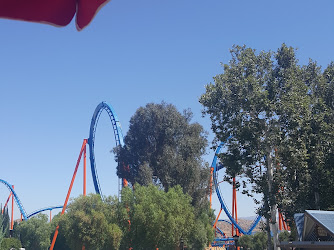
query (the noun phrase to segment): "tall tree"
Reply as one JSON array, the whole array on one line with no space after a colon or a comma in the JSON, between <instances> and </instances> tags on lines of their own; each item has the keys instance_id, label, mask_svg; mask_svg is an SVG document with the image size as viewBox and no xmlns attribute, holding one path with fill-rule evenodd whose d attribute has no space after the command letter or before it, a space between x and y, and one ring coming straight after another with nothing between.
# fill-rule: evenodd
<instances>
[{"instance_id":1,"label":"tall tree","mask_svg":"<svg viewBox=\"0 0 334 250\"><path fill-rule=\"evenodd\" d=\"M10 231L9 233L10 225L10 218L8 210L8 206L4 209L4 213L2 215L3 220L2 225L4 236L5 237L9 237Z\"/></svg>"},{"instance_id":2,"label":"tall tree","mask_svg":"<svg viewBox=\"0 0 334 250\"><path fill-rule=\"evenodd\" d=\"M4 220L3 215L1 212L0 217L0 244L1 246L1 242L5 235L4 224ZM2 207L0 208L1 210L2 211Z\"/></svg>"},{"instance_id":3,"label":"tall tree","mask_svg":"<svg viewBox=\"0 0 334 250\"><path fill-rule=\"evenodd\" d=\"M208 165L202 160L207 144L206 134L200 124L196 123L191 123L192 113L188 110L182 114L178 112L174 105L163 103L159 104L149 103L144 107L140 107L131 118L128 132L124 139L125 146L121 148L117 154L117 161L120 163L117 172L119 177L125 178L133 184L137 182L143 186L152 183L162 186L167 192L172 186L180 185L185 193L189 194L193 199L193 204L207 203L206 194L209 176L209 172Z\"/></svg>"},{"instance_id":4,"label":"tall tree","mask_svg":"<svg viewBox=\"0 0 334 250\"><path fill-rule=\"evenodd\" d=\"M278 161L277 148L281 147L282 138L286 138L293 134L297 134L303 120L307 113L309 98L307 94L307 89L303 83L301 76L302 72L295 57L294 49L283 44L276 53L260 51L257 55L255 50L244 46L234 46L231 50L232 59L229 63L224 65L224 73L214 77L214 84L206 85L206 93L201 96L200 102L204 107L204 113L209 115L212 122L212 129L216 136L216 141L226 141L229 136L234 136L227 143L227 152L221 154L221 158L227 168L227 173L232 177L242 173L253 184L253 191L263 193L263 205L262 213L270 223L273 236L275 249L277 249L278 237L276 217L277 205L280 201L278 195L281 184L281 170L277 167ZM295 159L299 157L302 161L301 166L305 161L306 151L302 144L295 143ZM292 146L293 141L289 140ZM271 241L267 240L269 245Z\"/></svg>"},{"instance_id":5,"label":"tall tree","mask_svg":"<svg viewBox=\"0 0 334 250\"><path fill-rule=\"evenodd\" d=\"M334 97L333 87L334 71L334 63L332 63L322 72L317 63L310 60L309 64L302 67L302 78L309 97L308 111L303 120L298 128L298 133L290 133L290 137L284 138L280 152L281 164L285 170L285 175L287 179L282 205L283 209L289 212L288 216L292 217L293 213L297 212L301 212L306 209L329 209L334 207L334 200L331 195L334 191L332 175L334 174L333 162L334 136L333 128L334 122L334 107L333 103ZM306 153L306 157L300 158L295 157L298 150ZM299 147L296 147L296 142L298 142Z\"/></svg>"}]
</instances>

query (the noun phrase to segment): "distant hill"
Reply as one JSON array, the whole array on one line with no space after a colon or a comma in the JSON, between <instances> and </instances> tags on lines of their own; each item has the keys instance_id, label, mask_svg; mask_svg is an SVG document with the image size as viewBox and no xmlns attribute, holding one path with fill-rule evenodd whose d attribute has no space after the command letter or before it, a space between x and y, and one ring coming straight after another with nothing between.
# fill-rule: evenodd
<instances>
[{"instance_id":1,"label":"distant hill","mask_svg":"<svg viewBox=\"0 0 334 250\"><path fill-rule=\"evenodd\" d=\"M232 237L232 228L230 224L226 222L218 222L217 225L217 227L221 229L226 235L228 237ZM244 230L248 230L252 223L255 218L256 217L248 217L245 219L246 218L242 218L238 219L238 223ZM263 223L260 221L253 231L253 233L261 231L261 228L263 228ZM217 236L218 238L218 235Z\"/></svg>"}]
</instances>

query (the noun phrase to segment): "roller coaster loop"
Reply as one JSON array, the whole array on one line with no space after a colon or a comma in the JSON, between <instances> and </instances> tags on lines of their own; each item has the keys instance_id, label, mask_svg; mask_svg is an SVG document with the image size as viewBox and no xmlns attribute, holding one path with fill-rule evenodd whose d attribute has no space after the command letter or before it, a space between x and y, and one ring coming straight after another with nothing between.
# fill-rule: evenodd
<instances>
[{"instance_id":1,"label":"roller coaster loop","mask_svg":"<svg viewBox=\"0 0 334 250\"><path fill-rule=\"evenodd\" d=\"M4 184L9 190L13 195L14 197L14 199L21 213L24 220L27 220L27 214L18 196L10 184L4 180L0 179L0 182Z\"/></svg>"},{"instance_id":2,"label":"roller coaster loop","mask_svg":"<svg viewBox=\"0 0 334 250\"><path fill-rule=\"evenodd\" d=\"M96 108L91 121L89 137L88 139L84 139L79 156L77 162L70 186L64 204L61 214L64 214L74 181L78 168L80 161L82 156L84 156L84 194L85 196L85 164L86 146L87 142L89 146L90 156L91 170L95 189L96 193L100 195L103 199L102 193L98 179L97 171L96 167L94 151L95 131L96 133L97 124L102 111L106 110L112 123L115 138L117 147L123 145L123 137L121 128L120 123L118 119L116 114L111 105L110 105L105 102L101 102ZM51 244L50 250L53 250L56 240L58 234L59 224L56 228Z\"/></svg>"},{"instance_id":3,"label":"roller coaster loop","mask_svg":"<svg viewBox=\"0 0 334 250\"><path fill-rule=\"evenodd\" d=\"M92 118L91 121L89 137L88 141L89 147L90 156L91 170L95 189L96 193L101 195L102 198L102 192L98 179L94 152L94 148L95 134L98 121L102 111L105 110L108 114L111 121L113 127L116 144L116 147L125 145L124 144L123 140L123 136L120 123L116 114L114 110L111 105L105 102L101 102L96 108Z\"/></svg>"},{"instance_id":4,"label":"roller coaster loop","mask_svg":"<svg viewBox=\"0 0 334 250\"><path fill-rule=\"evenodd\" d=\"M225 213L228 217L233 225L243 234L250 235L254 229L261 219L261 216L257 215L257 217L256 217L247 231L242 228L233 217L230 212L220 192L217 173L222 167L217 165L217 159L221 149L224 146L225 142L222 142L218 147L215 152L215 155L211 166L213 169L213 181L217 195L221 205L221 209L224 210ZM227 140L231 139L232 137L231 135Z\"/></svg>"}]
</instances>

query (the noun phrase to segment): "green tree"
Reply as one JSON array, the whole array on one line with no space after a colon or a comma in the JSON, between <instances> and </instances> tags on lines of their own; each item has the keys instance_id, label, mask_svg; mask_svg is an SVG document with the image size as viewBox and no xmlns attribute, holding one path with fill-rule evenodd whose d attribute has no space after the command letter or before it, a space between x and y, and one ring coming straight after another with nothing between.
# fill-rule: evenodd
<instances>
[{"instance_id":1,"label":"green tree","mask_svg":"<svg viewBox=\"0 0 334 250\"><path fill-rule=\"evenodd\" d=\"M262 250L267 250L268 242L267 243L268 239L265 233L263 232L258 232L253 235L253 249ZM272 249L271 247L270 249ZM271 239L270 240L271 242Z\"/></svg>"},{"instance_id":2,"label":"green tree","mask_svg":"<svg viewBox=\"0 0 334 250\"><path fill-rule=\"evenodd\" d=\"M293 160L301 167L306 165L307 152L300 136L300 129L308 114L309 102L308 90L303 81L301 68L297 64L294 49L283 44L276 53L260 51L257 55L254 49L238 46L234 46L231 51L232 58L229 64L224 64L224 73L214 77L214 84L206 85L206 93L201 96L200 102L204 107L204 113L210 116L212 123L212 129L216 136L214 141L226 141L229 136L234 136L227 143L227 151L222 153L220 157L227 169L227 173L231 178L242 173L253 186L253 192L263 193L263 207L261 212L267 220L268 227L268 239L270 239L269 224L273 235L275 249L277 248L278 238L278 231L276 218L277 208L281 201L279 191L282 185L284 169L277 168L279 161L278 155L285 146L289 145L293 153ZM268 244L272 242L268 240Z\"/></svg>"},{"instance_id":3,"label":"green tree","mask_svg":"<svg viewBox=\"0 0 334 250\"><path fill-rule=\"evenodd\" d=\"M289 232L284 230L285 231L281 231L279 234L279 240L280 242L285 241L290 241L291 236L291 232L290 234Z\"/></svg>"},{"instance_id":4,"label":"green tree","mask_svg":"<svg viewBox=\"0 0 334 250\"><path fill-rule=\"evenodd\" d=\"M3 222L2 223L2 230L3 228L4 237L7 237L8 239L10 232L9 233L10 223L10 219L8 210L8 206L4 209L4 213L2 215Z\"/></svg>"},{"instance_id":5,"label":"green tree","mask_svg":"<svg viewBox=\"0 0 334 250\"><path fill-rule=\"evenodd\" d=\"M163 187L167 192L172 186L180 185L185 193L189 194L193 198L192 203L197 206L206 202L207 188L210 172L206 163L202 160L207 144L206 134L200 124L196 123L190 123L193 114L188 110L182 114L177 111L176 107L170 104L163 103L159 104L149 103L144 107L140 107L132 117L130 121L129 131L124 139L125 146L119 149L116 160L120 163L117 169L117 173L119 177L126 178L131 184L138 183L141 185L147 185L153 183Z\"/></svg>"},{"instance_id":6,"label":"green tree","mask_svg":"<svg viewBox=\"0 0 334 250\"><path fill-rule=\"evenodd\" d=\"M239 240L239 241L238 245L244 249L254 249L253 238L253 236L251 235L242 235Z\"/></svg>"},{"instance_id":7,"label":"green tree","mask_svg":"<svg viewBox=\"0 0 334 250\"><path fill-rule=\"evenodd\" d=\"M66 243L63 243L73 249L81 249L83 245L88 249L104 250L105 249L119 249L120 244L122 237L122 231L116 223L116 213L118 200L116 198L106 197L103 202L99 195L91 194L87 196L81 196L73 200L69 206L68 205L67 213L63 215L59 218L59 229L66 238Z\"/></svg>"},{"instance_id":8,"label":"green tree","mask_svg":"<svg viewBox=\"0 0 334 250\"><path fill-rule=\"evenodd\" d=\"M245 249L249 249L253 250L254 249L259 250L263 250L268 249L268 239L265 232L257 232L253 235L242 235L239 240L238 244L239 246L244 248Z\"/></svg>"},{"instance_id":9,"label":"green tree","mask_svg":"<svg viewBox=\"0 0 334 250\"><path fill-rule=\"evenodd\" d=\"M4 222L3 214L1 212L0 217L0 246L1 244L1 243L5 235ZM2 208L1 206L1 210L2 212Z\"/></svg>"},{"instance_id":10,"label":"green tree","mask_svg":"<svg viewBox=\"0 0 334 250\"><path fill-rule=\"evenodd\" d=\"M0 246L0 250L7 250L12 249L19 250L21 247L21 243L19 239L15 238L4 238L1 243Z\"/></svg>"},{"instance_id":11,"label":"green tree","mask_svg":"<svg viewBox=\"0 0 334 250\"><path fill-rule=\"evenodd\" d=\"M283 209L289 212L287 215L292 218L294 212L302 212L306 209L329 209L334 206L334 200L331 194L334 192L333 181L333 163L334 134L332 129L334 122L334 108L333 104L334 96L333 88L334 84L334 64L333 62L322 72L320 67L314 62L310 60L309 64L302 67L302 75L309 99L308 113L303 119L301 126L298 126L298 133L291 133L290 138L283 140L285 146L280 149L282 165L286 170L285 176L287 179L282 205ZM296 159L295 155L296 149L296 143L291 143L293 140L299 142L298 150L306 151L306 157L300 160Z\"/></svg>"},{"instance_id":12,"label":"green tree","mask_svg":"<svg viewBox=\"0 0 334 250\"><path fill-rule=\"evenodd\" d=\"M44 214L39 214L26 221L23 221L18 224L17 229L23 247L27 249L46 250L50 245L50 225L48 222L48 216Z\"/></svg>"},{"instance_id":13,"label":"green tree","mask_svg":"<svg viewBox=\"0 0 334 250\"><path fill-rule=\"evenodd\" d=\"M214 239L214 231L212 225L213 220L214 222L215 216L213 210L208 207L210 206L203 206L199 212L198 209L195 209L195 217L196 217L194 229L192 231L192 237L189 242L190 242L188 246L192 249L203 249L204 247L209 245Z\"/></svg>"},{"instance_id":14,"label":"green tree","mask_svg":"<svg viewBox=\"0 0 334 250\"><path fill-rule=\"evenodd\" d=\"M67 244L66 237L66 233L64 229L64 227L62 227L58 232L57 238L54 246L54 250L70 250L70 246ZM50 238L51 243L55 232L56 227L59 225L61 217L62 216L61 213L59 213L53 217L51 224L51 230L52 232Z\"/></svg>"},{"instance_id":15,"label":"green tree","mask_svg":"<svg viewBox=\"0 0 334 250\"><path fill-rule=\"evenodd\" d=\"M194 247L191 249L203 249L210 239L207 235L207 227L195 219L194 209L191 204L191 197L183 192L181 186L176 186L170 189L166 192L153 185L143 186L136 184L133 192L128 188L122 189L122 197L120 218L123 218L123 231L127 232L122 244L123 248L132 247L135 249L154 249L158 247L160 249L174 249L180 245L182 239L186 245ZM202 238L194 243L193 235L194 230L197 229L195 234ZM194 244L198 244L196 247Z\"/></svg>"}]
</instances>

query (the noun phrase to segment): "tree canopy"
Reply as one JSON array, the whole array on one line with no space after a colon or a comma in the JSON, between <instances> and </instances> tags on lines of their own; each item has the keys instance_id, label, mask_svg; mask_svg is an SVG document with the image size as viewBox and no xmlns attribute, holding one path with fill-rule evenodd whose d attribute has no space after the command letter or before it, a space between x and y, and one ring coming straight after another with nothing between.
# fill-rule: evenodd
<instances>
[{"instance_id":1,"label":"tree canopy","mask_svg":"<svg viewBox=\"0 0 334 250\"><path fill-rule=\"evenodd\" d=\"M4 238L1 243L1 240L0 243L0 250L5 250L12 249L19 250L21 247L22 246L20 240L16 238Z\"/></svg>"},{"instance_id":2,"label":"tree canopy","mask_svg":"<svg viewBox=\"0 0 334 250\"><path fill-rule=\"evenodd\" d=\"M124 239L124 249L131 241L131 246L135 249L174 249L179 247L181 240L192 249L203 249L207 244L213 240L213 230L211 224L211 218L205 218L205 214L200 218L195 218L194 208L191 204L191 197L183 192L181 186L177 186L170 188L167 193L152 184L147 187L136 185L134 191L130 190L129 188L123 189L122 193L123 223L127 233ZM128 223L129 219L130 225Z\"/></svg>"},{"instance_id":3,"label":"tree canopy","mask_svg":"<svg viewBox=\"0 0 334 250\"><path fill-rule=\"evenodd\" d=\"M71 249L81 249L83 245L88 249L102 250L106 249L110 250L119 248L123 233L117 224L116 218L117 200L116 198L106 197L103 202L99 195L91 194L87 196L81 196L73 200L68 207L67 212L58 219L59 229L67 242L62 245L67 245Z\"/></svg>"},{"instance_id":4,"label":"tree canopy","mask_svg":"<svg viewBox=\"0 0 334 250\"><path fill-rule=\"evenodd\" d=\"M27 249L31 249L42 250L47 249L50 245L50 236L51 230L47 215L43 214L39 214L26 221L20 222L15 229L16 233L14 234L18 235L23 247Z\"/></svg>"},{"instance_id":5,"label":"tree canopy","mask_svg":"<svg viewBox=\"0 0 334 250\"><path fill-rule=\"evenodd\" d=\"M128 187L122 189L122 199L120 203L117 198L110 197L106 197L102 200L99 195L95 195L91 194L85 197L81 196L72 200L65 214L60 216L55 216L51 224L53 229L59 224L59 237L56 242L55 249L82 249L82 245L87 249L107 250L114 249L152 249L173 249L179 246L181 240L192 249L202 249L212 241L214 236L211 223L213 219L213 215L211 210L207 211L203 210L195 214L195 210L191 203L191 198L188 194L184 194L182 188L178 185L169 189L167 192L160 188L151 184L147 186L141 186L137 183L133 191Z\"/></svg>"},{"instance_id":6,"label":"tree canopy","mask_svg":"<svg viewBox=\"0 0 334 250\"><path fill-rule=\"evenodd\" d=\"M201 125L197 123L191 123L192 113L188 110L181 113L177 111L176 107L171 104L163 103L159 104L149 103L144 107L140 107L131 118L128 132L123 140L125 144L117 153L117 161L120 163L117 169L117 173L119 177L125 178L133 184L137 182L142 185L147 185L151 183L162 186L167 191L172 187L178 185L182 187L184 192L189 194L193 199L193 204L197 204L202 202L206 202L206 194L209 177L209 172L208 167L202 159L206 149L207 143L206 134Z\"/></svg>"},{"instance_id":7,"label":"tree canopy","mask_svg":"<svg viewBox=\"0 0 334 250\"><path fill-rule=\"evenodd\" d=\"M315 208L321 196L326 197L327 190L323 189L320 194L320 186L329 184L333 180L329 177L332 172L333 146L333 115L333 63L322 73L316 63L311 61L307 66L299 66L294 49L283 44L276 53L262 51L258 53L253 49L242 46L234 46L231 50L232 58L228 64L223 64L224 72L214 77L214 83L206 85L206 92L200 97L200 102L204 107L204 114L208 114L211 119L216 142L225 141L229 136L233 136L227 143L227 151L221 154L220 158L230 176L243 175L253 187L253 192L263 193L263 208L260 212L271 222L274 238L274 245L278 242L276 216L277 206L294 211L308 208L307 203ZM292 204L298 204L296 208L292 209ZM324 198L328 202L334 199ZM310 195L313 194L313 200Z\"/></svg>"}]
</instances>

